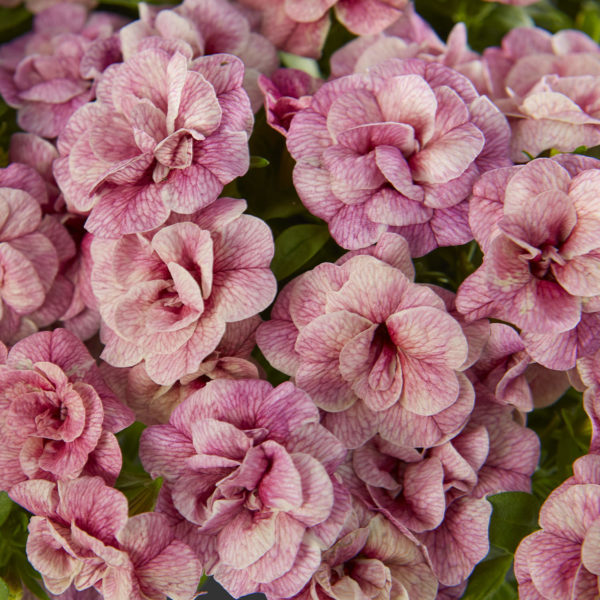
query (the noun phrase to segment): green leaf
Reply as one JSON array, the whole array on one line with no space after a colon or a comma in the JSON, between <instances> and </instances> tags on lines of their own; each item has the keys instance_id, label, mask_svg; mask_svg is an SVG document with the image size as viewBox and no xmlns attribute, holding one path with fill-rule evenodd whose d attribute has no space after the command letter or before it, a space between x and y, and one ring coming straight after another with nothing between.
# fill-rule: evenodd
<instances>
[{"instance_id":1,"label":"green leaf","mask_svg":"<svg viewBox=\"0 0 600 600\"><path fill-rule=\"evenodd\" d=\"M286 67L306 72L308 74L316 78L321 78L321 75L317 61L313 59L289 53L284 51L280 51L279 54L282 64Z\"/></svg>"},{"instance_id":2,"label":"green leaf","mask_svg":"<svg viewBox=\"0 0 600 600\"><path fill-rule=\"evenodd\" d=\"M11 40L31 28L31 20L32 16L23 5L11 8L0 7L0 41L3 42Z\"/></svg>"},{"instance_id":3,"label":"green leaf","mask_svg":"<svg viewBox=\"0 0 600 600\"><path fill-rule=\"evenodd\" d=\"M0 600L9 600L9 590L8 586L4 580L0 578Z\"/></svg>"},{"instance_id":4,"label":"green leaf","mask_svg":"<svg viewBox=\"0 0 600 600\"><path fill-rule=\"evenodd\" d=\"M275 240L275 254L270 267L278 280L283 279L295 272L319 251L329 239L328 227L324 225L301 224L290 227L281 233Z\"/></svg>"},{"instance_id":5,"label":"green leaf","mask_svg":"<svg viewBox=\"0 0 600 600\"><path fill-rule=\"evenodd\" d=\"M0 491L0 526L4 524L10 513L12 509L13 504L6 491Z\"/></svg>"},{"instance_id":6,"label":"green leaf","mask_svg":"<svg viewBox=\"0 0 600 600\"><path fill-rule=\"evenodd\" d=\"M596 42L600 42L600 5L597 3L592 1L588 1L583 4L580 11L577 15L575 21L576 26L587 34Z\"/></svg>"},{"instance_id":7,"label":"green leaf","mask_svg":"<svg viewBox=\"0 0 600 600\"><path fill-rule=\"evenodd\" d=\"M485 560L478 564L469 578L469 582L465 593L462 597L463 600L489 600L492 595L505 583L506 576L512 564L513 557L509 553L489 560Z\"/></svg>"},{"instance_id":8,"label":"green leaf","mask_svg":"<svg viewBox=\"0 0 600 600\"><path fill-rule=\"evenodd\" d=\"M523 492L505 492L487 497L493 506L493 510L489 529L490 543L513 553L521 540L537 528L538 517L540 505L539 500L531 494Z\"/></svg>"},{"instance_id":9,"label":"green leaf","mask_svg":"<svg viewBox=\"0 0 600 600\"><path fill-rule=\"evenodd\" d=\"M267 159L263 157L259 156L251 156L250 159L250 164L249 169L262 168L267 167L270 163L271 162Z\"/></svg>"}]
</instances>

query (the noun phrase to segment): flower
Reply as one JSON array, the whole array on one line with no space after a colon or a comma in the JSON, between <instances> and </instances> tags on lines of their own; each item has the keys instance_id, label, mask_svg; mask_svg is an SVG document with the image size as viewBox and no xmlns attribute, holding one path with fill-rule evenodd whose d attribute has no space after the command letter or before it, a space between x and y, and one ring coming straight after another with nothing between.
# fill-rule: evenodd
<instances>
[{"instance_id":1,"label":"flower","mask_svg":"<svg viewBox=\"0 0 600 600\"><path fill-rule=\"evenodd\" d=\"M94 99L97 79L108 65L120 60L119 42L114 32L126 22L121 16L102 13L96 13L88 17L86 8L82 5L64 2L50 7L39 13L34 20L34 31L3 45L0 51L0 92L7 103L18 110L17 119L19 126L26 131L48 138L54 138L61 133L72 114L80 107Z\"/></svg>"},{"instance_id":2,"label":"flower","mask_svg":"<svg viewBox=\"0 0 600 600\"><path fill-rule=\"evenodd\" d=\"M51 480L72 479L82 474L100 475L113 484L121 468L121 454L115 433L133 423L133 414L113 395L104 382L93 359L81 341L68 331L57 329L51 332L36 333L14 345L0 367L0 432L3 442L0 452L0 488L8 490L21 481L42 478Z\"/></svg>"},{"instance_id":3,"label":"flower","mask_svg":"<svg viewBox=\"0 0 600 600\"><path fill-rule=\"evenodd\" d=\"M519 545L515 554L515 573L519 586L519 596L525 598L566 600L572 598L594 597L598 592L600 569L598 552L600 529L600 501L599 456L591 454L577 459L573 465L574 474L548 496L541 508L539 518L541 529L524 538Z\"/></svg>"},{"instance_id":4,"label":"flower","mask_svg":"<svg viewBox=\"0 0 600 600\"><path fill-rule=\"evenodd\" d=\"M87 590L93 586L105 597L128 598L135 600L191 600L195 595L202 570L191 549L175 538L165 516L155 513L144 513L128 518L127 499L121 492L110 487L100 478L82 477L72 481L55 483L39 480L23 482L13 487L10 494L12 499L34 514L30 521L27 548L28 559L43 576L45 585L50 592L60 595L73 584L76 590Z\"/></svg>"},{"instance_id":5,"label":"flower","mask_svg":"<svg viewBox=\"0 0 600 600\"><path fill-rule=\"evenodd\" d=\"M205 568L235 597L259 591L270 597L288 597L300 592L321 563L321 549L327 548L336 540L350 509L349 494L334 474L346 453L341 443L320 424L318 410L308 395L288 382L274 388L266 381L216 379L191 395L173 411L168 424L151 426L143 432L140 443L140 457L145 469L154 476L163 476L175 510L193 526Z\"/></svg>"},{"instance_id":6,"label":"flower","mask_svg":"<svg viewBox=\"0 0 600 600\"><path fill-rule=\"evenodd\" d=\"M294 183L301 199L309 211L328 222L331 235L343 248L356 249L375 243L386 230L396 231L407 238L413 255L423 255L439 246L463 244L472 238L466 217L469 196L474 182L482 172L509 164L508 157L509 129L505 119L487 98L479 96L470 82L461 74L445 66L416 59L391 59L373 67L366 73L350 75L326 83L314 94L310 106L294 115L287 137L287 147L297 163L293 172Z\"/></svg>"},{"instance_id":7,"label":"flower","mask_svg":"<svg viewBox=\"0 0 600 600\"><path fill-rule=\"evenodd\" d=\"M468 343L460 324L447 311L443 300L428 286L412 283L398 266L408 254L405 240L389 233L372 252L397 256L395 266L368 255L354 255L340 264L323 263L292 281L280 293L271 313L271 319L260 326L257 333L257 342L264 355L274 367L294 377L295 383L310 394L316 405L324 411L323 423L350 448L358 447L377 433L388 440L405 446L420 447L442 443L462 428L472 408L473 394L471 385L461 372L468 359Z\"/></svg>"},{"instance_id":8,"label":"flower","mask_svg":"<svg viewBox=\"0 0 600 600\"><path fill-rule=\"evenodd\" d=\"M535 157L545 150L553 149L564 152L571 152L581 146L590 147L600 144L600 110L598 106L600 99L598 89L600 85L600 76L586 75L567 77L559 77L555 75L548 75L543 77L521 100L509 121L512 129L511 146L511 156L514 162L524 162L528 159L525 153Z\"/></svg>"},{"instance_id":9,"label":"flower","mask_svg":"<svg viewBox=\"0 0 600 600\"><path fill-rule=\"evenodd\" d=\"M322 562L309 583L293 600L309 600L313 598L330 598L336 600L344 600L350 596L379 600L404 597L416 600L435 600L438 582L417 542L397 528L381 514L376 514L361 508L352 512L339 539L323 555Z\"/></svg>"},{"instance_id":10,"label":"flower","mask_svg":"<svg viewBox=\"0 0 600 600\"><path fill-rule=\"evenodd\" d=\"M158 47L140 51L125 62L112 66L105 71L97 91L98 101L87 104L75 113L58 140L59 157L54 163L54 174L71 211L89 215L85 225L89 232L105 238L117 238L126 234L148 231L165 223L171 212L190 214L215 201L225 184L245 173L249 165L248 138L253 119L247 95L242 88L243 63L232 55L216 54L191 60L177 50L173 55ZM111 143L106 142L106 131L111 131Z\"/></svg>"},{"instance_id":11,"label":"flower","mask_svg":"<svg viewBox=\"0 0 600 600\"><path fill-rule=\"evenodd\" d=\"M600 293L600 259L598 202L595 190L600 180L600 163L594 159L563 154L552 159L537 159L523 166L496 170L481 177L474 189L469 218L474 234L484 253L484 263L460 285L457 297L457 308L470 319L489 315L520 327L526 350L535 361L550 369L565 370L573 367L577 358L594 353L598 348L598 337L593 333L600 325L597 297Z\"/></svg>"},{"instance_id":12,"label":"flower","mask_svg":"<svg viewBox=\"0 0 600 600\"><path fill-rule=\"evenodd\" d=\"M128 235L116 240L93 239L91 249L93 264L91 282L102 318L101 337L105 347L101 357L115 367L131 367L143 361L148 376L156 383L170 386L183 377L197 373L201 364L217 347L224 335L227 323L240 321L255 315L270 304L276 294L276 280L269 267L274 251L272 235L266 223L255 217L241 214L246 205L244 200L223 198L195 215L191 220L172 217L162 228L143 235Z\"/></svg>"},{"instance_id":13,"label":"flower","mask_svg":"<svg viewBox=\"0 0 600 600\"><path fill-rule=\"evenodd\" d=\"M56 215L43 215L42 207L48 205L47 183L37 171L25 164L13 163L4 169L0 169L0 271L1 275L0 296L0 340L9 343L13 343L42 327L50 326L67 309L73 293L72 286L62 271L75 253L75 246L69 234Z\"/></svg>"},{"instance_id":14,"label":"flower","mask_svg":"<svg viewBox=\"0 0 600 600\"><path fill-rule=\"evenodd\" d=\"M314 58L319 58L330 27L329 8L334 8L337 19L351 31L359 35L378 33L397 20L408 4L407 0L273 0L239 0L240 4L253 10L260 20L260 32L275 45L285 51Z\"/></svg>"},{"instance_id":15,"label":"flower","mask_svg":"<svg viewBox=\"0 0 600 600\"><path fill-rule=\"evenodd\" d=\"M221 378L234 379L250 379L260 377L257 365L252 361L250 356L255 346L255 330L262 321L258 315L238 322L227 323L225 332L216 349L201 362L195 372L183 377L171 386L158 385L148 376L143 362L130 368L115 368L103 362L101 370L109 385L126 404L135 411L137 420L149 425L168 422L172 410L189 396L213 379Z\"/></svg>"},{"instance_id":16,"label":"flower","mask_svg":"<svg viewBox=\"0 0 600 600\"><path fill-rule=\"evenodd\" d=\"M152 8L144 4L139 5L140 19L121 29L120 33L123 55L126 60L151 41L146 39L150 36L158 36L172 44L174 48L189 44L193 59L203 55L222 53L237 55L243 62L245 67L243 88L248 92L255 113L260 107L262 98L257 86L257 79L260 73L269 75L279 64L275 47L263 36L250 30L250 24L244 15L233 5L224 0L186 0L178 6L171 9Z\"/></svg>"}]
</instances>

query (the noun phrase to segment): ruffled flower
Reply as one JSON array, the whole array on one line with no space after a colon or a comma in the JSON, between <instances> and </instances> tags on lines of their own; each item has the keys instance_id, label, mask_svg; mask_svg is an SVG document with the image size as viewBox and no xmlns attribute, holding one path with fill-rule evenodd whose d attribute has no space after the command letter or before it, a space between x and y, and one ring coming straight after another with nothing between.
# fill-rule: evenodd
<instances>
[{"instance_id":1,"label":"ruffled flower","mask_svg":"<svg viewBox=\"0 0 600 600\"><path fill-rule=\"evenodd\" d=\"M120 32L123 55L126 60L140 49L153 42L148 37L157 36L167 41L174 49L188 44L194 58L204 55L223 53L237 55L244 63L245 68L243 85L251 100L254 111L259 110L263 100L257 85L257 79L260 73L271 74L280 63L273 45L261 35L251 31L248 19L232 5L225 0L186 0L175 8L159 10L140 3L140 19L123 28Z\"/></svg>"},{"instance_id":2,"label":"ruffled flower","mask_svg":"<svg viewBox=\"0 0 600 600\"><path fill-rule=\"evenodd\" d=\"M163 228L143 235L128 235L116 240L93 239L91 251L93 260L92 285L102 319L101 338L105 346L101 357L115 367L131 367L143 361L147 374L157 384L170 386L183 377L196 374L204 360L215 350L225 334L226 324L247 319L265 309L273 300L276 290L275 278L269 267L274 251L272 235L266 223L255 217L241 214L246 205L243 200L221 198L218 202L195 214L192 220L171 218Z\"/></svg>"},{"instance_id":3,"label":"ruffled flower","mask_svg":"<svg viewBox=\"0 0 600 600\"><path fill-rule=\"evenodd\" d=\"M542 506L539 517L540 530L533 533L522 540L515 554L515 573L519 586L519 597L535 600L569 600L573 598L593 598L598 594L600 569L600 456L591 454L580 458L573 465L574 475L552 492Z\"/></svg>"},{"instance_id":4,"label":"ruffled flower","mask_svg":"<svg viewBox=\"0 0 600 600\"><path fill-rule=\"evenodd\" d=\"M34 18L34 31L2 46L0 50L0 92L8 105L18 109L17 120L23 130L51 139L61 134L68 120L77 109L94 99L97 80L107 66L121 59L118 37L113 33L127 21L117 15L96 13L88 17L86 7L71 3L61 3L48 8Z\"/></svg>"},{"instance_id":5,"label":"ruffled flower","mask_svg":"<svg viewBox=\"0 0 600 600\"><path fill-rule=\"evenodd\" d=\"M140 443L140 457L145 468L154 477L162 475L174 509L192 525L203 565L235 597L261 591L271 598L287 598L297 593L306 585L321 563L321 552L336 540L350 510L349 494L333 473L347 454L340 442L319 423L319 412L309 396L288 382L274 388L267 382L256 380L233 381L221 379L212 381L187 399L174 410L167 425L153 425L144 431Z\"/></svg>"},{"instance_id":6,"label":"ruffled flower","mask_svg":"<svg viewBox=\"0 0 600 600\"><path fill-rule=\"evenodd\" d=\"M242 321L227 323L224 334L216 349L201 362L195 372L183 377L171 386L158 385L148 376L143 363L130 368L116 368L104 363L99 367L108 383L121 399L135 412L137 420L149 425L167 423L174 408L197 390L202 388L211 380L220 378L233 379L259 379L259 369L250 357L255 345L255 330L262 321L257 315Z\"/></svg>"},{"instance_id":7,"label":"ruffled flower","mask_svg":"<svg viewBox=\"0 0 600 600\"><path fill-rule=\"evenodd\" d=\"M49 326L61 316L68 306L73 294L73 287L63 273L64 269L76 252L74 243L57 215L43 215L43 207L48 205L47 183L35 169L25 164L13 163L4 169L0 169L0 340L10 344L43 327Z\"/></svg>"},{"instance_id":8,"label":"ruffled flower","mask_svg":"<svg viewBox=\"0 0 600 600\"><path fill-rule=\"evenodd\" d=\"M66 330L57 329L51 332L36 333L17 343L0 366L0 436L3 441L0 451L0 489L10 490L17 483L29 479L65 480L77 477L81 474L100 475L113 484L121 468L121 454L115 434L134 422L132 412L119 402L104 382L93 359L82 342Z\"/></svg>"},{"instance_id":9,"label":"ruffled flower","mask_svg":"<svg viewBox=\"0 0 600 600\"><path fill-rule=\"evenodd\" d=\"M600 163L593 158L563 155L550 159L537 159L523 166L496 170L484 175L475 186L469 217L472 230L484 253L483 265L464 281L458 290L457 307L469 319L491 316L520 327L526 350L535 361L550 369L565 370L574 367L577 358L593 354L599 348L600 306L600 210L596 189L600 181Z\"/></svg>"},{"instance_id":10,"label":"ruffled flower","mask_svg":"<svg viewBox=\"0 0 600 600\"><path fill-rule=\"evenodd\" d=\"M33 513L29 526L29 535L26 548L29 561L43 576L45 585L52 594L61 594L73 585L76 590L89 590L93 587L105 597L126 598L133 600L192 600L195 596L202 569L200 564L189 547L174 538L174 533L165 517L156 513L144 513L128 518L128 501L121 492L110 487L100 478L82 477L73 481L53 483L41 480L23 482L13 487L10 494L12 499Z\"/></svg>"},{"instance_id":11,"label":"ruffled flower","mask_svg":"<svg viewBox=\"0 0 600 600\"><path fill-rule=\"evenodd\" d=\"M315 94L309 107L294 115L287 137L287 147L297 163L294 169L294 183L301 199L309 211L328 222L331 235L344 248L355 249L374 244L386 230L397 231L408 239L413 255L423 255L439 246L463 244L473 238L467 222L468 199L474 182L482 172L510 164L508 158L509 127L504 117L486 97L479 96L471 83L461 74L445 66L416 59L391 59L370 69L368 73L350 75L326 83Z\"/></svg>"},{"instance_id":12,"label":"ruffled flower","mask_svg":"<svg viewBox=\"0 0 600 600\"><path fill-rule=\"evenodd\" d=\"M329 9L333 7L337 19L351 31L359 35L366 35L380 32L398 19L408 4L408 0L238 0L239 4L253 10L260 23L260 32L280 49L296 54L316 58L320 56L330 26Z\"/></svg>"},{"instance_id":13,"label":"ruffled flower","mask_svg":"<svg viewBox=\"0 0 600 600\"><path fill-rule=\"evenodd\" d=\"M290 282L279 295L271 313L271 319L259 327L256 340L262 352L274 367L294 377L295 383L310 394L316 405L324 411L323 423L350 448L358 447L377 433L389 441L411 447L427 447L442 443L457 433L464 425L473 407L473 391L470 383L460 371L468 365L469 345L460 323L449 314L443 299L427 286L413 283L401 269L407 260L412 270L406 242L399 237L388 233L372 251L376 256L354 255L340 265L324 263ZM387 263L374 257L386 256Z\"/></svg>"},{"instance_id":14,"label":"ruffled flower","mask_svg":"<svg viewBox=\"0 0 600 600\"><path fill-rule=\"evenodd\" d=\"M148 231L165 223L171 212L191 214L216 200L226 183L245 173L249 164L248 136L252 126L253 118L247 94L242 88L244 70L242 62L234 56L217 54L192 60L178 51L172 53L160 48L149 48L134 55L127 61L106 69L98 89L98 101L85 105L74 114L58 140L59 157L54 164L54 173L70 210L89 215L85 225L89 231L102 237L117 238L125 234Z\"/></svg>"}]
</instances>

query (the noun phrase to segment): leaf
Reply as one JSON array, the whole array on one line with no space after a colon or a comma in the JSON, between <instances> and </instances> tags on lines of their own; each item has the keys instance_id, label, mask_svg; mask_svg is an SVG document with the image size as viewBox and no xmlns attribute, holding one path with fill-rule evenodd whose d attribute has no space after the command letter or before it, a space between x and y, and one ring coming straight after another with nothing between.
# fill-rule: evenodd
<instances>
[{"instance_id":1,"label":"leaf","mask_svg":"<svg viewBox=\"0 0 600 600\"><path fill-rule=\"evenodd\" d=\"M576 26L587 34L596 42L600 42L600 5L592 1L588 1L583 3L580 11L577 15L575 21Z\"/></svg>"},{"instance_id":2,"label":"leaf","mask_svg":"<svg viewBox=\"0 0 600 600\"><path fill-rule=\"evenodd\" d=\"M485 560L477 565L469 578L469 582L465 593L462 597L463 600L489 600L496 591L500 589L505 582L506 576L512 564L513 557L509 553L489 560Z\"/></svg>"},{"instance_id":3,"label":"leaf","mask_svg":"<svg viewBox=\"0 0 600 600\"><path fill-rule=\"evenodd\" d=\"M0 600L9 600L9 590L8 586L4 580L0 578Z\"/></svg>"},{"instance_id":4,"label":"leaf","mask_svg":"<svg viewBox=\"0 0 600 600\"><path fill-rule=\"evenodd\" d=\"M275 254L270 267L278 280L283 279L295 272L319 251L325 244L330 237L327 225L300 224L290 227L281 233L275 240Z\"/></svg>"},{"instance_id":5,"label":"leaf","mask_svg":"<svg viewBox=\"0 0 600 600\"><path fill-rule=\"evenodd\" d=\"M0 526L4 524L10 513L12 509L13 503L6 491L0 491Z\"/></svg>"},{"instance_id":6,"label":"leaf","mask_svg":"<svg viewBox=\"0 0 600 600\"><path fill-rule=\"evenodd\" d=\"M262 168L266 167L270 164L269 160L263 157L259 156L254 156L254 155L250 157L250 169Z\"/></svg>"},{"instance_id":7,"label":"leaf","mask_svg":"<svg viewBox=\"0 0 600 600\"><path fill-rule=\"evenodd\" d=\"M31 20L32 16L23 5L10 8L0 6L0 41L3 42L11 40L31 28Z\"/></svg>"},{"instance_id":8,"label":"leaf","mask_svg":"<svg viewBox=\"0 0 600 600\"><path fill-rule=\"evenodd\" d=\"M316 60L283 51L279 51L279 55L282 63L285 67L303 71L316 78L321 78L321 75L318 64Z\"/></svg>"},{"instance_id":9,"label":"leaf","mask_svg":"<svg viewBox=\"0 0 600 600\"><path fill-rule=\"evenodd\" d=\"M540 502L534 495L523 492L505 492L487 497L493 506L493 510L489 529L490 543L513 553L521 540L535 530L537 526Z\"/></svg>"}]
</instances>

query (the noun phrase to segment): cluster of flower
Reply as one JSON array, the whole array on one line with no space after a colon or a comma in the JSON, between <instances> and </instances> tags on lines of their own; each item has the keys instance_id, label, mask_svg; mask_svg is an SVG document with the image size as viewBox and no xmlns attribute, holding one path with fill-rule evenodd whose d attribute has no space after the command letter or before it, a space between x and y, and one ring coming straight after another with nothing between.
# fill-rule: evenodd
<instances>
[{"instance_id":1,"label":"cluster of flower","mask_svg":"<svg viewBox=\"0 0 600 600\"><path fill-rule=\"evenodd\" d=\"M32 513L26 554L51 594L67 599L90 594L111 599L190 600L203 572L211 574L234 596L263 591L269 600L372 599L448 600L461 597L471 571L488 554L489 493L529 490L540 452L538 436L524 425L527 411L554 403L571 384L583 390L594 432L589 455L575 464L575 475L549 497L540 515L542 530L523 540L514 567L524 599L589 597L600 571L600 350L600 160L568 152L600 143L600 47L580 32L517 28L481 55L468 49L465 26L457 25L444 44L405 0L186 0L179 6L163 9L140 4L140 19L128 24L121 16L92 12L82 3L35 3L34 31L0 47L0 94L17 111L21 132L11 138L9 167L0 170L0 341L0 395L0 489ZM245 213L245 200L221 196L224 187L248 171L253 114L264 104L268 123L283 135L295 164L292 181L306 209L327 223L332 237L347 253L300 275L279 291L267 322L258 317L276 298L272 233L265 221ZM129 517L126 495L113 487L123 464L116 434L137 420L145 424L138 453L146 472L164 479L154 511ZM476 239L484 262L453 291L416 282L412 258ZM277 49L318 58L329 30L331 7L340 23L359 36L333 53L329 81L279 65ZM292 379L274 388L250 356L256 344L271 365ZM99 367L84 344L98 333L102 348ZM526 160L552 148L552 157Z\"/></svg>"}]
</instances>

